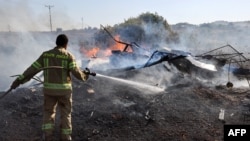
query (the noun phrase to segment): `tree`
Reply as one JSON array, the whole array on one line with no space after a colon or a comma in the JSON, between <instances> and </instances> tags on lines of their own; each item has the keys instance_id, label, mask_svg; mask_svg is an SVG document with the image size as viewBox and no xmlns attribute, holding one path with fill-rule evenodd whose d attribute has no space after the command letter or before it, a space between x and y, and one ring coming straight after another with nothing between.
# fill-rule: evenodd
<instances>
[{"instance_id":1,"label":"tree","mask_svg":"<svg viewBox=\"0 0 250 141\"><path fill-rule=\"evenodd\" d=\"M178 43L179 41L179 35L171 29L171 27L165 19L161 16L160 17L157 13L153 13L147 12L146 13L142 13L142 14L135 18L130 18L124 21L123 23L117 24L114 27L108 26L105 28L114 36L119 35L121 40L128 43L135 42L139 44L145 44L151 47L159 46L160 44L165 43ZM95 38L97 42L107 42L111 41L109 36L104 30L97 33L95 37ZM110 43L106 43L106 45L108 46L109 44Z\"/></svg>"}]
</instances>

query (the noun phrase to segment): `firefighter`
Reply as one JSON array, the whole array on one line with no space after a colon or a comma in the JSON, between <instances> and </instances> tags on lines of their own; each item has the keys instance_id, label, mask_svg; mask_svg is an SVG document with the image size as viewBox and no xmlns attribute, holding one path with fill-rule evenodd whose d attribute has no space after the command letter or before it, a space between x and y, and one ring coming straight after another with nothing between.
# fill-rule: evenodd
<instances>
[{"instance_id":1,"label":"firefighter","mask_svg":"<svg viewBox=\"0 0 250 141\"><path fill-rule=\"evenodd\" d=\"M50 50L43 52L39 58L29 67L25 70L23 74L21 75L12 83L11 88L13 89L17 88L21 84L22 84L28 81L36 74L43 69L44 81L44 86L43 90L44 94L43 120L42 130L44 134L43 136L45 141L54 140L53 134L55 126L56 108L58 106L60 113L60 129L61 137L60 135L61 140L71 140L72 126L71 122L72 102L72 80L70 74L71 73L78 79L83 81L87 80L89 76L89 72L83 71L78 67L76 63L75 58L71 53L67 51L68 38L65 34L61 34L57 36L56 43L56 47Z\"/></svg>"}]
</instances>

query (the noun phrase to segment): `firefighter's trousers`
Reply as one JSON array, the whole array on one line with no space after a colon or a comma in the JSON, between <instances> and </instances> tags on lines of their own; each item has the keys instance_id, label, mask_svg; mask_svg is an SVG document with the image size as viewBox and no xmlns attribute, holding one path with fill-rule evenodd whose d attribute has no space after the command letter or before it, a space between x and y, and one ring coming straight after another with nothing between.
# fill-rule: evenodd
<instances>
[{"instance_id":1,"label":"firefighter's trousers","mask_svg":"<svg viewBox=\"0 0 250 141\"><path fill-rule=\"evenodd\" d=\"M71 140L72 126L71 122L72 102L72 94L70 94L62 96L52 96L45 93L44 95L44 99L43 122L42 129L44 132L45 136L45 140L53 140L55 126L56 110L57 105L60 113L60 134L61 140Z\"/></svg>"}]
</instances>

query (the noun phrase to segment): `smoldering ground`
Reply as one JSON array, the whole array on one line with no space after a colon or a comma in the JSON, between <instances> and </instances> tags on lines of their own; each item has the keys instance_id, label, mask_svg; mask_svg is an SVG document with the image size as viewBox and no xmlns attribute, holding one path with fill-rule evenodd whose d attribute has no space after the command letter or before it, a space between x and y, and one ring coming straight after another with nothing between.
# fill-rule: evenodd
<instances>
[{"instance_id":1,"label":"smoldering ground","mask_svg":"<svg viewBox=\"0 0 250 141\"><path fill-rule=\"evenodd\" d=\"M166 69L163 64L158 64L151 67L137 70L106 72L106 77L92 77L86 82L74 81L73 88L73 111L72 115L73 133L72 137L75 140L155 140L222 140L223 136L223 127L224 123L218 119L219 115L220 109L225 109L225 115L224 119L227 124L248 123L243 120L243 115L241 111L243 107L241 100L245 99L249 92L241 93L241 89L235 89L229 90L225 87L217 87L211 86L206 82L202 82L194 77L184 76L175 72L168 72L166 78L170 85L167 85L163 92L151 91L151 88L160 87L155 85L156 80L151 79L148 72L156 72L160 76L167 73L163 71L158 71ZM42 92L41 88L35 87L31 89L27 88L20 88L8 95L0 106L2 113L0 125L5 128L0 128L0 131L4 133L0 138L3 140L39 140L42 134L40 127L42 119ZM153 86L148 88L140 87L136 83ZM139 81L143 78L148 78L152 80L145 81Z\"/></svg>"}]
</instances>

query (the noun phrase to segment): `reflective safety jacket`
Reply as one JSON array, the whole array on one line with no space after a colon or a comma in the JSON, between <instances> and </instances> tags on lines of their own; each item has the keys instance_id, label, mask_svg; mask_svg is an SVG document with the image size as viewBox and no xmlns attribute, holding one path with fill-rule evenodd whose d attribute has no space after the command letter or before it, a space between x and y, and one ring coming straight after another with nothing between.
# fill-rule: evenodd
<instances>
[{"instance_id":1,"label":"reflective safety jacket","mask_svg":"<svg viewBox=\"0 0 250 141\"><path fill-rule=\"evenodd\" d=\"M42 70L43 70L44 78L44 93L51 95L63 95L72 93L72 79L70 75L71 72L76 78L80 80L85 81L88 79L88 75L82 72L82 71L77 65L74 56L63 47L58 46L48 51L42 53L40 57L28 68L24 71L25 72L16 79L19 79L21 83L24 83L28 81L37 73ZM52 66L56 66L61 68L48 68Z\"/></svg>"}]
</instances>

